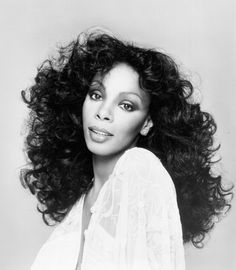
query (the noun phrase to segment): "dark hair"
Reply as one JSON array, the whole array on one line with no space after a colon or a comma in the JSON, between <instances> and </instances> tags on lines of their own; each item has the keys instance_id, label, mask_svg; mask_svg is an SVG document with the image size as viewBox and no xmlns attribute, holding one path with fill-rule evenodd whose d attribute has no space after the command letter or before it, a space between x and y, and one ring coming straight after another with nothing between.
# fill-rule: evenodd
<instances>
[{"instance_id":1,"label":"dark hair","mask_svg":"<svg viewBox=\"0 0 236 270\"><path fill-rule=\"evenodd\" d=\"M99 72L106 73L117 63L125 63L131 66L139 75L140 87L151 95L150 114L154 124L148 136L141 136L136 146L145 148L151 151L158 157L173 179L177 193L177 198L182 224L184 242L192 242L196 247L200 247L205 236L213 227L216 220L229 210L231 206L227 197L232 197L232 187L227 189L223 187L220 175L214 175L212 171L213 155L219 147L214 147L213 136L216 130L216 125L212 117L209 113L201 111L199 103L189 102L193 92L193 85L181 75L175 62L168 56L154 49L147 49L138 47L131 43L121 41L107 34L95 33L81 35L67 46L59 48L59 57L48 59L40 66L33 86L21 92L24 101L30 109L29 130L26 139L26 149L31 168L21 170L21 178L22 184L30 189L31 193L36 195L39 202L38 210L42 213L45 223L49 225L49 221L60 222L78 199L90 186L93 175L91 154L88 150L85 143L82 126L82 105L93 77Z\"/></svg>"}]
</instances>

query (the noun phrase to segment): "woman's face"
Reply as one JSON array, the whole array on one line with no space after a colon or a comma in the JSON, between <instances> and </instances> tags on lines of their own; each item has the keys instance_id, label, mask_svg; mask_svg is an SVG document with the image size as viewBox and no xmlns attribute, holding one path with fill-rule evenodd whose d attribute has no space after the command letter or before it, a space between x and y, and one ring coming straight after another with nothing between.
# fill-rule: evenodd
<instances>
[{"instance_id":1,"label":"woman's face","mask_svg":"<svg viewBox=\"0 0 236 270\"><path fill-rule=\"evenodd\" d=\"M105 156L118 154L127 149L135 146L141 130L145 128L146 125L150 125L151 120L148 114L150 101L149 94L143 91L139 85L139 78L138 73L125 63L120 63L111 69L108 73L103 76L97 74L93 80L83 105L83 127L85 139L89 151L96 155Z\"/></svg>"}]
</instances>

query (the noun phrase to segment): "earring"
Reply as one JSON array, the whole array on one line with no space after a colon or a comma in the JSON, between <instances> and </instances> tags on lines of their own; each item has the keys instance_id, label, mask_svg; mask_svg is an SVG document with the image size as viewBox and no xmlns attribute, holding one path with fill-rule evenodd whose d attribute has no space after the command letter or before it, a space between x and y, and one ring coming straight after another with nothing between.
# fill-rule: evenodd
<instances>
[{"instance_id":1,"label":"earring","mask_svg":"<svg viewBox=\"0 0 236 270\"><path fill-rule=\"evenodd\" d=\"M150 129L146 128L144 129L139 133L143 136L146 136L148 134L149 130Z\"/></svg>"}]
</instances>

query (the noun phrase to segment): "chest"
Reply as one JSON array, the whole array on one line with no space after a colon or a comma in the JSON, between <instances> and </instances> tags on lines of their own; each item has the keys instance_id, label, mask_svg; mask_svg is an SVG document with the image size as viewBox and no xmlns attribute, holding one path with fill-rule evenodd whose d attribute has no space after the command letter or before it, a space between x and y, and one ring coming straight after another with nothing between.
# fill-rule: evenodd
<instances>
[{"instance_id":1,"label":"chest","mask_svg":"<svg viewBox=\"0 0 236 270\"><path fill-rule=\"evenodd\" d=\"M77 268L76 269L80 270L80 268L79 267L82 261L83 255L84 246L85 238L85 232L88 228L90 222L91 216L92 215L90 211L92 204L90 201L85 198L84 203L82 209L82 218L81 235L80 250L78 258Z\"/></svg>"},{"instance_id":2,"label":"chest","mask_svg":"<svg viewBox=\"0 0 236 270\"><path fill-rule=\"evenodd\" d=\"M92 215L90 211L91 205L90 203L84 203L82 211L82 220L81 233L83 237L84 240L84 233L86 229L87 231L90 222L91 216Z\"/></svg>"}]
</instances>

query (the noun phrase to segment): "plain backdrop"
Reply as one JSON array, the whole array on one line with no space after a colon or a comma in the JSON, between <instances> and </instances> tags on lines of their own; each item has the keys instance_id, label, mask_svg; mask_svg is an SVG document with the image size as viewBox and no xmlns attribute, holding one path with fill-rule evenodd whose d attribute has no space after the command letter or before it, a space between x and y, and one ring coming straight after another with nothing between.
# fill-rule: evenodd
<instances>
[{"instance_id":1,"label":"plain backdrop","mask_svg":"<svg viewBox=\"0 0 236 270\"><path fill-rule=\"evenodd\" d=\"M18 175L25 162L23 151L23 141L25 134L24 122L27 112L26 106L21 102L20 91L30 86L36 74L36 69L40 63L55 51L58 44L65 44L75 38L82 31L97 25L108 28L124 40L130 40L142 45L158 48L172 56L182 68L191 78L196 89L202 91L196 95L202 102L202 108L212 113L218 125L216 136L216 141L222 144L219 154L222 160L218 169L223 173L224 181L231 181L235 182L236 170L235 162L236 158L235 146L236 134L236 125L235 121L236 111L236 78L235 73L236 49L236 16L234 0L172 0L121 0L117 1L109 0L67 0L63 1L55 0L23 0L19 1L1 0L0 5L0 30L1 35L0 48L0 117L1 125L0 140L1 168L0 195L1 216L0 229L0 270L21 270L29 269L40 247L48 237L52 229L45 226L36 208L36 201L30 193L21 186ZM200 250L195 248L190 245L186 245L186 260L187 270L231 270L236 269L236 202L227 217L218 223L206 241L205 247Z\"/></svg>"}]
</instances>

